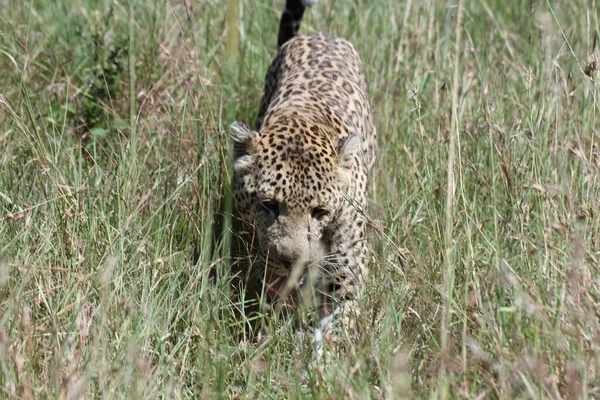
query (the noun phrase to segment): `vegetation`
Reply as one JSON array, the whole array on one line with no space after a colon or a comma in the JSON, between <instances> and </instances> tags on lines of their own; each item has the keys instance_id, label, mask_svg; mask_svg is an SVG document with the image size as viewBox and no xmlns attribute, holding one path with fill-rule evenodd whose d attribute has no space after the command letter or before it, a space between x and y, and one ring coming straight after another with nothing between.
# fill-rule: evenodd
<instances>
[{"instance_id":1,"label":"vegetation","mask_svg":"<svg viewBox=\"0 0 600 400\"><path fill-rule=\"evenodd\" d=\"M338 347L329 346L325 359L311 363L310 342L297 341L290 323L269 313L265 317L271 329L254 338L236 335L247 318L231 295L227 231L213 244L212 226L230 206L227 125L236 120L252 123L258 110L264 75L275 52L277 24L283 1L244 1L238 6L239 36L229 34L227 22L237 16L220 1L23 1L1 0L0 27L0 384L0 397L123 398L404 398L598 398L600 387L600 92L598 66L599 7L593 0L465 1L460 8L453 1L323 1L305 14L302 32L326 30L351 40L362 55L380 136L380 152L373 176L370 209L373 220L371 283L356 327Z\"/></svg>"}]
</instances>

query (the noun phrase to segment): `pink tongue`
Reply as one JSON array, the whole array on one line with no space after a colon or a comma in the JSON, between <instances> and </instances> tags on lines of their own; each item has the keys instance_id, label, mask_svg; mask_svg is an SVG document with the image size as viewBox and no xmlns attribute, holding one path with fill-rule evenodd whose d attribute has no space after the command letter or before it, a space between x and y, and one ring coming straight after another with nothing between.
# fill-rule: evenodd
<instances>
[{"instance_id":1,"label":"pink tongue","mask_svg":"<svg viewBox=\"0 0 600 400\"><path fill-rule=\"evenodd\" d=\"M286 292L285 288L289 276L283 276L277 275L267 272L266 279L266 284L265 286L267 295L271 298L277 300L282 299L293 293L299 288L295 285Z\"/></svg>"}]
</instances>

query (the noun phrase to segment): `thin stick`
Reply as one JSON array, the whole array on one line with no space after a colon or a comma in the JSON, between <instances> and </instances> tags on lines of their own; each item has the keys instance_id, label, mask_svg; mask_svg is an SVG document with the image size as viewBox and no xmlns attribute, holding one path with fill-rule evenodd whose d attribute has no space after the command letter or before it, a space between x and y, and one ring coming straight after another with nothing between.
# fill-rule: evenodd
<instances>
[{"instance_id":1,"label":"thin stick","mask_svg":"<svg viewBox=\"0 0 600 400\"><path fill-rule=\"evenodd\" d=\"M133 193L133 175L137 173L136 162L137 164L137 138L138 140L137 129L136 100L137 95L136 82L136 72L135 41L135 28L134 9L135 5L133 0L129 0L128 8L129 47L129 72L130 120L130 152L129 156L130 162L130 177L128 186L128 190L132 190L129 194Z\"/></svg>"},{"instance_id":2,"label":"thin stick","mask_svg":"<svg viewBox=\"0 0 600 400\"><path fill-rule=\"evenodd\" d=\"M453 226L454 222L453 213L455 182L454 170L456 147L455 142L458 135L458 108L459 98L460 64L462 21L462 0L459 0L457 14L455 49L455 59L452 98L452 108L450 130L449 152L447 166L447 183L445 237L445 250L443 280L443 291L444 305L441 316L440 335L442 362L440 371L438 391L438 398L447 398L448 394L448 385L446 369L446 361L450 355L449 340L450 309L452 302L454 283L455 266L452 259L453 245Z\"/></svg>"}]
</instances>

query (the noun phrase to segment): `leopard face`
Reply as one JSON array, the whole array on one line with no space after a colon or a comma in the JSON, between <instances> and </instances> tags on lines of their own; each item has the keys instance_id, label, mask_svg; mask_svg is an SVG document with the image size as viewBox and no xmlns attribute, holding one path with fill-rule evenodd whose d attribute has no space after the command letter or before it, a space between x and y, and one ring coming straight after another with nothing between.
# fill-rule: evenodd
<instances>
[{"instance_id":1,"label":"leopard face","mask_svg":"<svg viewBox=\"0 0 600 400\"><path fill-rule=\"evenodd\" d=\"M354 135L341 140L328 138L318 125L298 119L283 118L276 124L271 125L269 129L256 132L241 124L231 126L236 148L236 160L234 164L234 195L239 215L244 216L245 222L252 227L256 235L258 256L274 275L287 276L293 268L305 268L324 265L331 248L332 232L336 227L336 221L348 195L353 156L357 149L358 137Z\"/></svg>"}]
</instances>

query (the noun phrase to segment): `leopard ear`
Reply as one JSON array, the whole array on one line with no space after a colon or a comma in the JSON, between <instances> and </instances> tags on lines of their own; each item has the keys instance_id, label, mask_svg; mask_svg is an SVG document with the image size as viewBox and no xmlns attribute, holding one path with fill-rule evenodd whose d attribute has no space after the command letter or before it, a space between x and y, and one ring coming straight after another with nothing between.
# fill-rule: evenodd
<instances>
[{"instance_id":1,"label":"leopard ear","mask_svg":"<svg viewBox=\"0 0 600 400\"><path fill-rule=\"evenodd\" d=\"M355 155L359 152L361 147L360 138L356 133L352 133L346 137L339 140L337 146L336 150L341 166L348 169L351 165Z\"/></svg>"},{"instance_id":2,"label":"leopard ear","mask_svg":"<svg viewBox=\"0 0 600 400\"><path fill-rule=\"evenodd\" d=\"M252 130L246 125L240 122L234 122L230 127L230 136L233 142L234 160L249 154L250 146L252 140L258 134Z\"/></svg>"}]
</instances>

